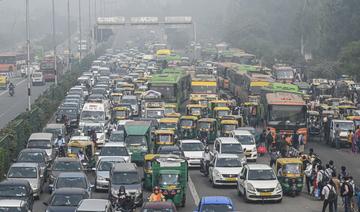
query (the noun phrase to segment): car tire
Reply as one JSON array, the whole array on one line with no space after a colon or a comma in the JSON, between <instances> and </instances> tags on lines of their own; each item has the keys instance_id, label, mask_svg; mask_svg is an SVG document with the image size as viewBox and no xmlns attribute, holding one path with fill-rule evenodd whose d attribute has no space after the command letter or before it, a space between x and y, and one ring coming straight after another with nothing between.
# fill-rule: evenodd
<instances>
[{"instance_id":1,"label":"car tire","mask_svg":"<svg viewBox=\"0 0 360 212\"><path fill-rule=\"evenodd\" d=\"M212 180L212 186L213 188L217 188L217 186L214 182L214 180Z\"/></svg>"},{"instance_id":2,"label":"car tire","mask_svg":"<svg viewBox=\"0 0 360 212\"><path fill-rule=\"evenodd\" d=\"M277 203L281 203L282 201L282 197L281 199L276 201Z\"/></svg>"},{"instance_id":3,"label":"car tire","mask_svg":"<svg viewBox=\"0 0 360 212\"><path fill-rule=\"evenodd\" d=\"M243 198L244 202L248 203L249 201L247 197L246 191L244 191Z\"/></svg>"}]
</instances>

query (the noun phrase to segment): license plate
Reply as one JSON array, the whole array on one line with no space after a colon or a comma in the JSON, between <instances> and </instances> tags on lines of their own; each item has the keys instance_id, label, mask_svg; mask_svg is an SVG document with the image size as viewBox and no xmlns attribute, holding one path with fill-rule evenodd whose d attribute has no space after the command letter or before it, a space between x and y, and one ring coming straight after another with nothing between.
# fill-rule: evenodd
<instances>
[{"instance_id":1,"label":"license plate","mask_svg":"<svg viewBox=\"0 0 360 212\"><path fill-rule=\"evenodd\" d=\"M236 178L225 178L225 181L236 181Z\"/></svg>"},{"instance_id":2,"label":"license plate","mask_svg":"<svg viewBox=\"0 0 360 212\"><path fill-rule=\"evenodd\" d=\"M245 156L251 156L251 153L245 153Z\"/></svg>"},{"instance_id":3,"label":"license plate","mask_svg":"<svg viewBox=\"0 0 360 212\"><path fill-rule=\"evenodd\" d=\"M260 196L271 196L271 192L260 192Z\"/></svg>"}]
</instances>

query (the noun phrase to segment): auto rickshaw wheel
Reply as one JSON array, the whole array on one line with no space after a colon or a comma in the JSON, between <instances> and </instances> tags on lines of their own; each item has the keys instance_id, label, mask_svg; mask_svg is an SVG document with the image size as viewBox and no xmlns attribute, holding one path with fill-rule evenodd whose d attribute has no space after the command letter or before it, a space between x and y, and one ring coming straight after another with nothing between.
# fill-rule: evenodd
<instances>
[{"instance_id":1,"label":"auto rickshaw wheel","mask_svg":"<svg viewBox=\"0 0 360 212\"><path fill-rule=\"evenodd\" d=\"M185 207L186 199L186 194L183 194L183 197L180 207Z\"/></svg>"}]
</instances>

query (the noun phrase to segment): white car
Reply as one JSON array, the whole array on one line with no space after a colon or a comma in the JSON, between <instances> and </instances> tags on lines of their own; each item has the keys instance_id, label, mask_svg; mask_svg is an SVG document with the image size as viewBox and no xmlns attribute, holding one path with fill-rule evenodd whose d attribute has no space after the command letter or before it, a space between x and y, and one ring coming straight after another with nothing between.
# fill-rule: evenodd
<instances>
[{"instance_id":1,"label":"white car","mask_svg":"<svg viewBox=\"0 0 360 212\"><path fill-rule=\"evenodd\" d=\"M182 150L188 162L188 166L191 167L200 167L200 161L203 156L204 148L205 148L202 142L198 140L181 140L180 143L180 147Z\"/></svg>"},{"instance_id":2,"label":"white car","mask_svg":"<svg viewBox=\"0 0 360 212\"><path fill-rule=\"evenodd\" d=\"M93 129L96 133L97 139L96 141L97 145L101 146L105 144L105 140L106 136L105 127L100 123L86 123L80 128L82 128L81 130L83 134L86 134Z\"/></svg>"},{"instance_id":3,"label":"white car","mask_svg":"<svg viewBox=\"0 0 360 212\"><path fill-rule=\"evenodd\" d=\"M255 139L254 137L249 131L245 130L233 130L231 133L232 137L236 138L240 143L246 156L247 160L256 161L257 159L257 151Z\"/></svg>"},{"instance_id":4,"label":"white car","mask_svg":"<svg viewBox=\"0 0 360 212\"><path fill-rule=\"evenodd\" d=\"M125 163L129 163L131 159L130 154L126 146L123 142L107 142L100 150L100 152L96 152L95 154L97 157L98 162L100 159L111 156L112 157L116 157L124 159Z\"/></svg>"},{"instance_id":5,"label":"white car","mask_svg":"<svg viewBox=\"0 0 360 212\"><path fill-rule=\"evenodd\" d=\"M242 195L245 201L268 200L276 201L281 202L283 195L283 193L281 185L278 180L274 171L270 166L263 164L246 164L237 179L237 190L239 195Z\"/></svg>"},{"instance_id":6,"label":"white car","mask_svg":"<svg viewBox=\"0 0 360 212\"><path fill-rule=\"evenodd\" d=\"M213 187L215 187L219 185L236 185L237 183L237 178L239 174L242 170L243 166L241 158L240 159L238 155L230 154L217 154L216 156L215 154L213 161L210 163L209 168L209 179L212 183Z\"/></svg>"}]
</instances>

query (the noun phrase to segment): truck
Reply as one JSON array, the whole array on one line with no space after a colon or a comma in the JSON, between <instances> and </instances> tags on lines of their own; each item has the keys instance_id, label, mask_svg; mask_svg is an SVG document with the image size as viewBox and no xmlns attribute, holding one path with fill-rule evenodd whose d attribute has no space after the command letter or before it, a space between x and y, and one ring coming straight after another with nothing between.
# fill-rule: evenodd
<instances>
[{"instance_id":1,"label":"truck","mask_svg":"<svg viewBox=\"0 0 360 212\"><path fill-rule=\"evenodd\" d=\"M167 201L171 201L177 206L185 207L186 198L186 192L188 181L188 164L186 159L180 157L175 155L169 154L171 155L162 155L154 159L152 163L152 187L159 186L163 195Z\"/></svg>"},{"instance_id":2,"label":"truck","mask_svg":"<svg viewBox=\"0 0 360 212\"><path fill-rule=\"evenodd\" d=\"M151 122L149 121L133 121L131 122L127 122L124 127L125 129L125 143L127 147L131 154L131 161L134 163L142 164L144 161L144 156L148 153L150 153L153 148L153 146L151 138Z\"/></svg>"}]
</instances>

